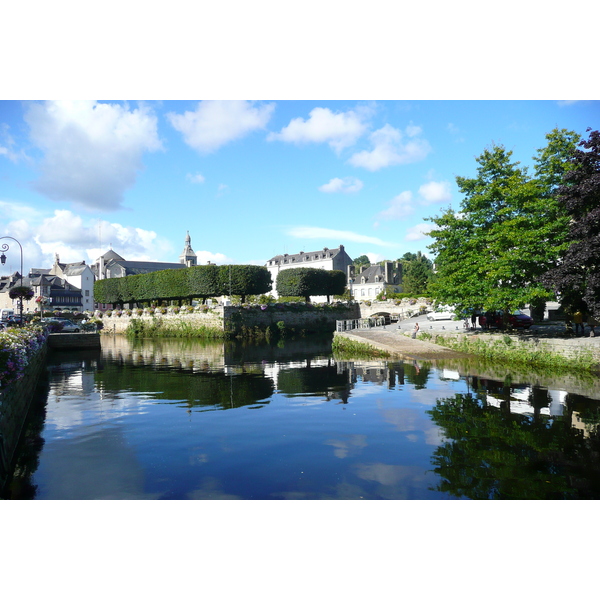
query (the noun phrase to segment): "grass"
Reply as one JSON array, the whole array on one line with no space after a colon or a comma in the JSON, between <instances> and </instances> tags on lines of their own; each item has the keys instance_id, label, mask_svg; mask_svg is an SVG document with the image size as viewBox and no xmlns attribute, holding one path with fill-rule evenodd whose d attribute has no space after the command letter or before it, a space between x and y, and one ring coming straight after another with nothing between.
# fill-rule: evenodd
<instances>
[{"instance_id":1,"label":"grass","mask_svg":"<svg viewBox=\"0 0 600 600\"><path fill-rule=\"evenodd\" d=\"M359 342L340 336L334 336L332 343L332 350L336 358L340 359L363 358L386 358L390 357L390 353L382 350L377 349L366 343Z\"/></svg>"},{"instance_id":2,"label":"grass","mask_svg":"<svg viewBox=\"0 0 600 600\"><path fill-rule=\"evenodd\" d=\"M543 347L532 349L514 343L512 339L508 336L493 340L486 341L464 337L454 338L455 337L436 336L435 343L466 354L476 355L485 359L500 361L523 366L530 365L545 368L584 371L599 371L598 361L591 352L582 350L572 357L566 356L559 353L550 351Z\"/></svg>"},{"instance_id":3,"label":"grass","mask_svg":"<svg viewBox=\"0 0 600 600\"><path fill-rule=\"evenodd\" d=\"M132 319L125 332L128 337L133 338L151 338L160 337L183 338L212 339L225 339L226 333L219 328L209 327L201 325L194 325L181 321L167 322L160 320L154 320L150 322L139 319Z\"/></svg>"}]
</instances>

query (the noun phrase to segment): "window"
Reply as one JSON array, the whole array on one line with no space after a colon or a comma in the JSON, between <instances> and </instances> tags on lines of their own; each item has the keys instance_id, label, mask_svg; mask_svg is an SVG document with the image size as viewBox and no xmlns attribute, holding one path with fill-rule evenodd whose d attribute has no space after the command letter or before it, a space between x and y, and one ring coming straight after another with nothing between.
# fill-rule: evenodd
<instances>
[{"instance_id":1,"label":"window","mask_svg":"<svg viewBox=\"0 0 600 600\"><path fill-rule=\"evenodd\" d=\"M89 296L89 290L85 290L85 296Z\"/></svg>"}]
</instances>

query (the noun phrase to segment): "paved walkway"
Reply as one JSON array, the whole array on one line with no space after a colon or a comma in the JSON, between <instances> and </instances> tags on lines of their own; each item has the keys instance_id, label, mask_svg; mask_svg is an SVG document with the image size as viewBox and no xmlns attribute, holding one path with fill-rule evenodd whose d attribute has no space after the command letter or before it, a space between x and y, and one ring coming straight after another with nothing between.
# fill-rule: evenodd
<instances>
[{"instance_id":1,"label":"paved walkway","mask_svg":"<svg viewBox=\"0 0 600 600\"><path fill-rule=\"evenodd\" d=\"M377 348L405 358L416 359L437 359L457 357L462 355L447 348L425 341L410 338L404 334L413 330L415 322L419 322L420 332L434 333L467 333L471 335L487 335L505 332L493 330L484 332L479 326L474 330L466 330L462 321L445 320L441 321L429 321L422 315L383 327L376 327L369 329L354 330L336 334L356 341L368 343ZM565 344L565 326L563 322L546 322L533 326L528 330L519 331L518 334L524 338L531 338L561 341ZM597 348L600 344L600 330L597 337L589 337L589 331L586 327L586 335L582 337L572 338L577 340L577 347L582 348ZM575 342L566 342L569 345Z\"/></svg>"},{"instance_id":2,"label":"paved walkway","mask_svg":"<svg viewBox=\"0 0 600 600\"><path fill-rule=\"evenodd\" d=\"M404 335L402 331L391 325L386 327L377 327L369 329L364 329L343 332L334 334L359 342L368 343L377 348L400 356L404 358L415 359L435 359L448 358L460 356L460 354L447 348L422 340L412 339Z\"/></svg>"}]
</instances>

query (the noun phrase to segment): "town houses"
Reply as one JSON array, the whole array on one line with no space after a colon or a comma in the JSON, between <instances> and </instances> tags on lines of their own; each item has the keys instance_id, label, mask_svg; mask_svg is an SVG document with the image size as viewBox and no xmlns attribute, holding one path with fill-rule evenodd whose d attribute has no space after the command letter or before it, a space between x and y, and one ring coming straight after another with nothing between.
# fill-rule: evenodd
<instances>
[{"instance_id":1,"label":"town houses","mask_svg":"<svg viewBox=\"0 0 600 600\"><path fill-rule=\"evenodd\" d=\"M32 268L26 277L18 272L0 277L0 308L19 309L18 303L23 302L23 312L34 312L39 309L40 304L51 309L66 309L80 311L87 311L108 307L94 302L94 284L96 280L148 273L159 270L189 268L197 265L197 255L192 249L189 231L185 235L184 247L178 262L167 262L128 260L111 248L89 265L84 261L68 263L62 261L57 253L51 268ZM331 248L326 247L312 251L301 251L296 254L279 254L268 260L265 266L270 273L273 284L272 297L279 297L275 288L277 276L282 270L305 267L329 270L338 270L345 273L350 296L356 300L371 300L384 291L396 293L402 291L402 265L398 262L385 261L380 264L356 267L344 247ZM10 298L9 291L20 284L32 288L34 293L32 298L16 299ZM325 297L314 297L312 301L325 301Z\"/></svg>"}]
</instances>

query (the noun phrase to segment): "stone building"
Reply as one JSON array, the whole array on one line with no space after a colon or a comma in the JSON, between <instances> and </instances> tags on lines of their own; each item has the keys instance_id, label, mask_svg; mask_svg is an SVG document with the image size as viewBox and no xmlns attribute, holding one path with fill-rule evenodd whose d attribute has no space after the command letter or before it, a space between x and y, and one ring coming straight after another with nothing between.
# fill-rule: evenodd
<instances>
[{"instance_id":1,"label":"stone building","mask_svg":"<svg viewBox=\"0 0 600 600\"><path fill-rule=\"evenodd\" d=\"M191 247L191 239L188 231L186 236L184 249L177 263L172 263L152 261L133 261L127 260L111 249L97 259L92 267L94 274L97 279L102 279L149 273L161 270L184 268L197 265L197 258L195 253Z\"/></svg>"},{"instance_id":2,"label":"stone building","mask_svg":"<svg viewBox=\"0 0 600 600\"><path fill-rule=\"evenodd\" d=\"M354 265L348 267L348 284L352 296L356 301L365 300L374 300L383 290L395 293L402 293L402 264L398 262L387 261L382 265L373 265L366 267L362 266L358 271Z\"/></svg>"},{"instance_id":3,"label":"stone building","mask_svg":"<svg viewBox=\"0 0 600 600\"><path fill-rule=\"evenodd\" d=\"M344 246L340 244L339 248L333 249L323 248L322 250L306 252L302 251L297 254L288 254L278 255L270 259L265 266L271 274L273 285L273 290L271 293L276 299L278 296L275 287L278 273L284 269L305 267L306 268L314 268L328 270L339 270L346 273L353 262L349 255L345 251ZM320 296L312 301L325 301L326 297L322 300Z\"/></svg>"},{"instance_id":4,"label":"stone building","mask_svg":"<svg viewBox=\"0 0 600 600\"><path fill-rule=\"evenodd\" d=\"M39 311L39 303L35 300L41 296L49 300L45 310L64 309L78 311L82 311L84 307L81 289L70 283L65 279L55 275L51 275L47 269L32 269L29 276L22 278L22 285L31 287L35 293L31 299L23 301L23 313L34 313ZM18 301L10 298L9 291L12 287L21 285L20 274L16 273L5 278L1 278L0 285L0 308L12 308L15 313L19 312Z\"/></svg>"},{"instance_id":5,"label":"stone building","mask_svg":"<svg viewBox=\"0 0 600 600\"><path fill-rule=\"evenodd\" d=\"M94 285L95 277L91 268L84 261L73 263L61 263L57 253L53 267L49 270L49 274L57 276L65 280L72 285L81 290L82 302L83 310L94 310Z\"/></svg>"}]
</instances>

